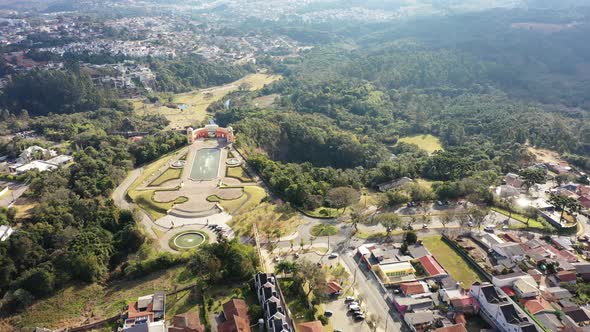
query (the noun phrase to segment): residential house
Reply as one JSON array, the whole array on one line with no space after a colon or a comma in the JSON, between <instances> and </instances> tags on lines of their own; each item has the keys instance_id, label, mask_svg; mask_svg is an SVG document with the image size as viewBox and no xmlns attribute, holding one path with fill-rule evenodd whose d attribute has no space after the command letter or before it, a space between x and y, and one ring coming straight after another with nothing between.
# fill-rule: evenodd
<instances>
[{"instance_id":1,"label":"residential house","mask_svg":"<svg viewBox=\"0 0 590 332\"><path fill-rule=\"evenodd\" d=\"M551 302L556 302L563 299L569 299L573 297L573 296L567 289L560 287L550 287L543 290L542 296L546 299Z\"/></svg>"},{"instance_id":2,"label":"residential house","mask_svg":"<svg viewBox=\"0 0 590 332\"><path fill-rule=\"evenodd\" d=\"M248 315L248 306L244 300L234 298L223 304L223 310L222 323L217 326L217 332L251 332L250 325L250 321Z\"/></svg>"},{"instance_id":3,"label":"residential house","mask_svg":"<svg viewBox=\"0 0 590 332\"><path fill-rule=\"evenodd\" d=\"M585 281L590 281L590 263L574 263L575 270L577 275ZM0 233L1 235L1 230Z\"/></svg>"},{"instance_id":4,"label":"residential house","mask_svg":"<svg viewBox=\"0 0 590 332\"><path fill-rule=\"evenodd\" d=\"M426 310L433 308L434 304L433 300L431 298L427 297L416 298L412 297L408 297L394 296L392 301L397 311L403 315L408 312Z\"/></svg>"},{"instance_id":5,"label":"residential house","mask_svg":"<svg viewBox=\"0 0 590 332\"><path fill-rule=\"evenodd\" d=\"M555 235L550 237L551 241L558 250L565 250L569 251L573 250L572 243L572 242L569 237L561 236L557 236Z\"/></svg>"},{"instance_id":6,"label":"residential house","mask_svg":"<svg viewBox=\"0 0 590 332\"><path fill-rule=\"evenodd\" d=\"M590 316L588 312L584 309L580 307L569 307L567 308L563 308L563 313L569 317L577 326L586 326L590 325Z\"/></svg>"},{"instance_id":7,"label":"residential house","mask_svg":"<svg viewBox=\"0 0 590 332\"><path fill-rule=\"evenodd\" d=\"M180 314L173 317L172 322L172 326L168 327L168 332L204 332L205 328L203 324L201 324L199 316L197 312L187 312L189 313Z\"/></svg>"},{"instance_id":8,"label":"residential house","mask_svg":"<svg viewBox=\"0 0 590 332\"><path fill-rule=\"evenodd\" d=\"M516 294L520 298L530 298L539 296L540 292L534 280L531 284L531 280L521 279L517 279L512 286L512 288Z\"/></svg>"},{"instance_id":9,"label":"residential house","mask_svg":"<svg viewBox=\"0 0 590 332\"><path fill-rule=\"evenodd\" d=\"M408 251L413 258L418 259L419 259L424 256L430 256L431 254L426 247L421 244L416 244L412 245L408 245Z\"/></svg>"},{"instance_id":10,"label":"residential house","mask_svg":"<svg viewBox=\"0 0 590 332\"><path fill-rule=\"evenodd\" d=\"M418 260L423 267L424 267L425 271L430 277L439 278L445 277L447 274L446 272L438 262L435 258L435 257L431 255L426 255L428 256L423 256L418 259Z\"/></svg>"},{"instance_id":11,"label":"residential house","mask_svg":"<svg viewBox=\"0 0 590 332\"><path fill-rule=\"evenodd\" d=\"M555 310L551 304L551 303L546 300L542 298L530 298L528 299L524 298L526 299L521 299L520 302L523 306L525 308L532 314L535 314L545 312L554 312Z\"/></svg>"},{"instance_id":12,"label":"residential house","mask_svg":"<svg viewBox=\"0 0 590 332\"><path fill-rule=\"evenodd\" d=\"M467 330L463 324L454 324L454 325L442 327L434 330L434 332L467 332Z\"/></svg>"},{"instance_id":13,"label":"residential house","mask_svg":"<svg viewBox=\"0 0 590 332\"><path fill-rule=\"evenodd\" d=\"M564 327L563 323L562 322L557 315L553 312L541 312L536 314L535 315L536 319L547 329L550 331L561 331Z\"/></svg>"},{"instance_id":14,"label":"residential house","mask_svg":"<svg viewBox=\"0 0 590 332\"><path fill-rule=\"evenodd\" d=\"M125 332L166 332L166 328L165 323L164 321L159 321L157 322L149 322L138 324L136 324L128 328L123 330Z\"/></svg>"},{"instance_id":15,"label":"residential house","mask_svg":"<svg viewBox=\"0 0 590 332\"><path fill-rule=\"evenodd\" d=\"M323 326L320 321L310 321L312 322L308 322L302 323L297 325L297 330L300 332L322 332L323 330Z\"/></svg>"},{"instance_id":16,"label":"residential house","mask_svg":"<svg viewBox=\"0 0 590 332\"><path fill-rule=\"evenodd\" d=\"M575 270L571 271L561 271L557 272L555 276L560 284L562 282L575 284L577 280L577 275Z\"/></svg>"},{"instance_id":17,"label":"residential house","mask_svg":"<svg viewBox=\"0 0 590 332\"><path fill-rule=\"evenodd\" d=\"M487 318L486 320L493 323L500 332L537 332L535 325L529 322L525 314L504 294L496 287L489 283L481 283L477 282L470 288L470 294L478 301L480 308L480 314Z\"/></svg>"},{"instance_id":18,"label":"residential house","mask_svg":"<svg viewBox=\"0 0 590 332\"><path fill-rule=\"evenodd\" d=\"M150 323L161 322L165 321L166 300L166 296L164 292L157 292L153 294L139 297L137 301L129 304L127 312L123 317L124 324L122 329L126 332L130 331L134 332L138 332L140 327L134 329L130 329L137 325L150 325ZM153 329L160 329L160 324L151 324Z\"/></svg>"},{"instance_id":19,"label":"residential house","mask_svg":"<svg viewBox=\"0 0 590 332\"><path fill-rule=\"evenodd\" d=\"M492 246L492 250L499 255L506 258L510 259L514 262L521 261L525 255L525 251L519 243L508 242L497 244Z\"/></svg>"},{"instance_id":20,"label":"residential house","mask_svg":"<svg viewBox=\"0 0 590 332\"><path fill-rule=\"evenodd\" d=\"M526 272L535 280L535 282L539 283L541 281L543 274L539 271L536 269L531 269Z\"/></svg>"},{"instance_id":21,"label":"residential house","mask_svg":"<svg viewBox=\"0 0 590 332\"><path fill-rule=\"evenodd\" d=\"M505 243L505 241L503 240L495 234L491 233L483 233L479 239L480 242L488 248L486 249L491 249L495 246Z\"/></svg>"},{"instance_id":22,"label":"residential house","mask_svg":"<svg viewBox=\"0 0 590 332\"><path fill-rule=\"evenodd\" d=\"M536 283L532 277L528 274L523 272L515 272L513 273L496 275L492 277L492 281L493 285L500 288L505 287L510 287L518 280L523 279L532 285L535 285Z\"/></svg>"},{"instance_id":23,"label":"residential house","mask_svg":"<svg viewBox=\"0 0 590 332\"><path fill-rule=\"evenodd\" d=\"M426 282L422 281L414 281L416 282L412 282L404 283L400 284L400 289L402 293L406 296L410 296L422 294L430 294L430 291L428 286Z\"/></svg>"},{"instance_id":24,"label":"residential house","mask_svg":"<svg viewBox=\"0 0 590 332\"><path fill-rule=\"evenodd\" d=\"M435 320L434 312L427 310L424 311L419 311L407 313L404 316L404 320L412 331L425 331L429 327L434 324Z\"/></svg>"}]
</instances>

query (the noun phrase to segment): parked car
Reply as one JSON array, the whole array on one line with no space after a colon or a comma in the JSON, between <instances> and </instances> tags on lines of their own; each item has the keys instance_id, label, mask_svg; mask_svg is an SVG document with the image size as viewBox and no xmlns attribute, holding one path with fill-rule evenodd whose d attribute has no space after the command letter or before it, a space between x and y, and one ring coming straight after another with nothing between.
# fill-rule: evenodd
<instances>
[{"instance_id":1,"label":"parked car","mask_svg":"<svg viewBox=\"0 0 590 332\"><path fill-rule=\"evenodd\" d=\"M473 222L470 221L467 223L468 227L473 227L474 226Z\"/></svg>"},{"instance_id":2,"label":"parked car","mask_svg":"<svg viewBox=\"0 0 590 332\"><path fill-rule=\"evenodd\" d=\"M297 251L295 254L294 252L294 258L296 259L300 257L300 255Z\"/></svg>"},{"instance_id":3,"label":"parked car","mask_svg":"<svg viewBox=\"0 0 590 332\"><path fill-rule=\"evenodd\" d=\"M274 262L279 262L280 260L280 258L277 254L274 258Z\"/></svg>"},{"instance_id":4,"label":"parked car","mask_svg":"<svg viewBox=\"0 0 590 332\"><path fill-rule=\"evenodd\" d=\"M439 200L440 201L436 201L436 205L441 206L443 205L443 202Z\"/></svg>"},{"instance_id":5,"label":"parked car","mask_svg":"<svg viewBox=\"0 0 590 332\"><path fill-rule=\"evenodd\" d=\"M355 302L355 298L351 296L347 296L344 301L347 302Z\"/></svg>"},{"instance_id":6,"label":"parked car","mask_svg":"<svg viewBox=\"0 0 590 332\"><path fill-rule=\"evenodd\" d=\"M365 320L365 316L361 314L361 315L354 316L354 320L357 321L363 321Z\"/></svg>"},{"instance_id":7,"label":"parked car","mask_svg":"<svg viewBox=\"0 0 590 332\"><path fill-rule=\"evenodd\" d=\"M361 310L359 309L361 308L357 305L352 305L350 306L349 307L349 311Z\"/></svg>"},{"instance_id":8,"label":"parked car","mask_svg":"<svg viewBox=\"0 0 590 332\"><path fill-rule=\"evenodd\" d=\"M333 314L334 313L330 310L326 310L324 313L324 316L329 317L331 317Z\"/></svg>"},{"instance_id":9,"label":"parked car","mask_svg":"<svg viewBox=\"0 0 590 332\"><path fill-rule=\"evenodd\" d=\"M330 259L334 259L339 257L339 254L337 253L332 253L327 257Z\"/></svg>"},{"instance_id":10,"label":"parked car","mask_svg":"<svg viewBox=\"0 0 590 332\"><path fill-rule=\"evenodd\" d=\"M424 229L428 228L428 224L423 224L422 227Z\"/></svg>"}]
</instances>

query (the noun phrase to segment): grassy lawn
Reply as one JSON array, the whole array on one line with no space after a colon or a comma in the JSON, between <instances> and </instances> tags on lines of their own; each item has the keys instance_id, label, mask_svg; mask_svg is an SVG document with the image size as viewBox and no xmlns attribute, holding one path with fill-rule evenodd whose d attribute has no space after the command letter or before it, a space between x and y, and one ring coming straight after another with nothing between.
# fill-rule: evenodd
<instances>
[{"instance_id":1,"label":"grassy lawn","mask_svg":"<svg viewBox=\"0 0 590 332\"><path fill-rule=\"evenodd\" d=\"M235 167L227 167L226 174L227 177L235 178L241 181L242 182L255 182L253 181L255 180L250 177L242 166L239 166Z\"/></svg>"},{"instance_id":2,"label":"grassy lawn","mask_svg":"<svg viewBox=\"0 0 590 332\"><path fill-rule=\"evenodd\" d=\"M158 290L169 291L194 283L194 279L186 279L181 277L184 268L178 267L154 273L139 279L129 281L125 280L115 282L106 286L98 284L69 286L52 296L39 301L26 311L18 315L6 318L5 321L14 326L17 330L32 331L37 325L49 328L62 328L82 325L87 321L95 321L121 313L122 309L127 303L135 300L140 296L151 294Z\"/></svg>"},{"instance_id":3,"label":"grassy lawn","mask_svg":"<svg viewBox=\"0 0 590 332\"><path fill-rule=\"evenodd\" d=\"M332 208L326 207L321 207L314 210L303 210L302 212L307 215L311 217L324 218L335 218L340 216L345 212L340 210Z\"/></svg>"},{"instance_id":4,"label":"grassy lawn","mask_svg":"<svg viewBox=\"0 0 590 332\"><path fill-rule=\"evenodd\" d=\"M514 213L510 214L510 212L497 207L493 207L490 209L505 216L509 216L513 219L518 221L522 223L522 225L513 225L513 228L526 228L526 227L539 229L542 230L546 230L551 231L556 229L549 224L533 218L528 218L528 227L527 224L527 217L518 213Z\"/></svg>"},{"instance_id":5,"label":"grassy lawn","mask_svg":"<svg viewBox=\"0 0 590 332\"><path fill-rule=\"evenodd\" d=\"M457 281L462 283L462 288L469 288L474 282L482 280L475 270L473 270L469 264L456 252L450 247L442 241L441 237L437 236L423 238L421 239L427 248L450 275Z\"/></svg>"},{"instance_id":6,"label":"grassy lawn","mask_svg":"<svg viewBox=\"0 0 590 332\"><path fill-rule=\"evenodd\" d=\"M250 308L251 309L255 306L259 306L256 295L252 290L248 283L242 284L213 286L206 291L204 297L206 315L203 315L208 318L209 315L213 313L218 313L224 310L223 309L222 305L233 298L243 299ZM252 310L250 313L250 320L252 324L255 324L260 317L252 317ZM206 321L203 316L201 318L202 322Z\"/></svg>"},{"instance_id":7,"label":"grassy lawn","mask_svg":"<svg viewBox=\"0 0 590 332\"><path fill-rule=\"evenodd\" d=\"M304 220L300 218L298 212L286 205L278 205L267 203L263 203L257 207L257 208L234 217L230 224L233 230L238 234L242 236L252 236L252 224L256 223L260 233L265 229L279 229L283 235L288 235L294 233L297 229L297 227L304 223Z\"/></svg>"},{"instance_id":8,"label":"grassy lawn","mask_svg":"<svg viewBox=\"0 0 590 332\"><path fill-rule=\"evenodd\" d=\"M437 150L443 150L440 140L436 137L431 135L415 135L417 136L412 136L400 138L398 142L402 142L410 144L414 144L416 145L430 154Z\"/></svg>"},{"instance_id":9,"label":"grassy lawn","mask_svg":"<svg viewBox=\"0 0 590 332\"><path fill-rule=\"evenodd\" d=\"M292 319L297 323L299 323L316 320L313 314L313 311L309 309L308 302L301 290L297 289L297 287L291 279L279 279L279 283L284 295L288 307L292 315Z\"/></svg>"},{"instance_id":10,"label":"grassy lawn","mask_svg":"<svg viewBox=\"0 0 590 332\"><path fill-rule=\"evenodd\" d=\"M260 73L248 75L234 82L221 86L191 91L186 93L177 94L172 97L172 103L189 105L187 109L183 111L177 108L171 108L164 106L158 106L154 104L144 104L142 100L135 99L131 101L133 105L135 112L142 115L147 114L160 114L166 117L170 121L169 128L181 128L192 125L194 122L204 120L207 116L206 110L209 105L222 99L228 94L239 89L242 84L247 85L250 91L261 89L264 85L269 84L281 78L281 75L271 75Z\"/></svg>"},{"instance_id":11,"label":"grassy lawn","mask_svg":"<svg viewBox=\"0 0 590 332\"><path fill-rule=\"evenodd\" d=\"M182 173L182 169L180 168L168 168L167 170L163 172L160 176L150 183L150 186L159 186L170 180L179 179Z\"/></svg>"},{"instance_id":12,"label":"grassy lawn","mask_svg":"<svg viewBox=\"0 0 590 332\"><path fill-rule=\"evenodd\" d=\"M169 210L176 204L181 204L187 202L189 198L182 196L177 198L173 201L169 202L156 202L153 198L155 191L153 190L145 190L139 191L135 190L128 193L129 197L140 207L154 220L156 220L166 215L168 210Z\"/></svg>"},{"instance_id":13,"label":"grassy lawn","mask_svg":"<svg viewBox=\"0 0 590 332\"><path fill-rule=\"evenodd\" d=\"M244 194L240 197L233 200L221 200L220 203L221 205L228 213L233 214L245 213L253 209L259 205L264 197L266 197L266 193L264 189L258 186L246 186L243 188Z\"/></svg>"},{"instance_id":14,"label":"grassy lawn","mask_svg":"<svg viewBox=\"0 0 590 332\"><path fill-rule=\"evenodd\" d=\"M311 234L314 236L329 236L336 235L339 231L335 226L323 224L319 224L314 226L311 230Z\"/></svg>"}]
</instances>

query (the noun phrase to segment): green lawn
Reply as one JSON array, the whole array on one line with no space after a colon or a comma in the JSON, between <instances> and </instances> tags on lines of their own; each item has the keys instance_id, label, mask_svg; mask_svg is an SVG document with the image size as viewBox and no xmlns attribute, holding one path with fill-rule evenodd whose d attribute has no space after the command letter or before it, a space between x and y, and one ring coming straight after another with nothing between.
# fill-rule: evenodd
<instances>
[{"instance_id":1,"label":"green lawn","mask_svg":"<svg viewBox=\"0 0 590 332\"><path fill-rule=\"evenodd\" d=\"M455 251L452 248L442 241L441 237L437 236L427 237L421 239L426 247L450 275L452 277L457 281L462 283L462 288L469 288L474 282L482 280L476 271Z\"/></svg>"},{"instance_id":2,"label":"green lawn","mask_svg":"<svg viewBox=\"0 0 590 332\"><path fill-rule=\"evenodd\" d=\"M402 142L410 144L414 144L428 153L431 154L435 151L439 150L443 150L440 140L436 137L431 135L415 135L417 136L412 136L400 138L398 142Z\"/></svg>"},{"instance_id":3,"label":"green lawn","mask_svg":"<svg viewBox=\"0 0 590 332\"><path fill-rule=\"evenodd\" d=\"M243 213L251 210L258 206L261 202L266 196L266 191L262 188L258 186L245 186L243 189L244 193L241 197L231 200L225 200L221 199L220 202L221 205L228 213L233 214ZM209 201L213 201L217 198L213 196L209 196L208 199Z\"/></svg>"},{"instance_id":4,"label":"green lawn","mask_svg":"<svg viewBox=\"0 0 590 332\"><path fill-rule=\"evenodd\" d=\"M319 224L314 226L311 230L311 234L314 236L330 236L335 235L339 232L337 228L335 226L323 224Z\"/></svg>"},{"instance_id":5,"label":"green lawn","mask_svg":"<svg viewBox=\"0 0 590 332\"><path fill-rule=\"evenodd\" d=\"M326 218L334 218L338 217L343 214L343 211L337 209L325 207L320 207L314 210L303 210L302 212L306 215L311 216L309 217Z\"/></svg>"},{"instance_id":6,"label":"green lawn","mask_svg":"<svg viewBox=\"0 0 590 332\"><path fill-rule=\"evenodd\" d=\"M177 198L173 201L169 202L156 202L153 198L155 191L153 190L145 190L139 191L135 190L128 193L129 197L140 207L154 220L156 220L166 215L168 210L169 210L176 204L181 204L187 202L189 198L182 196Z\"/></svg>"},{"instance_id":7,"label":"green lawn","mask_svg":"<svg viewBox=\"0 0 590 332\"><path fill-rule=\"evenodd\" d=\"M235 178L241 181L242 182L254 182L254 178L253 180L246 172L244 168L240 166L235 166L237 167L227 167L226 176L228 177Z\"/></svg>"},{"instance_id":8,"label":"green lawn","mask_svg":"<svg viewBox=\"0 0 590 332\"><path fill-rule=\"evenodd\" d=\"M160 176L150 183L150 186L159 186L170 180L179 179L182 173L182 169L180 168L168 168L167 170L163 172Z\"/></svg>"},{"instance_id":9,"label":"green lawn","mask_svg":"<svg viewBox=\"0 0 590 332\"><path fill-rule=\"evenodd\" d=\"M550 231L555 230L555 228L549 224L533 218L528 218L526 216L516 213L510 213L510 212L497 207L492 207L491 210L511 218L518 221L522 223L522 225L516 225L512 228L526 228L526 227ZM529 223L527 225L527 218Z\"/></svg>"}]
</instances>

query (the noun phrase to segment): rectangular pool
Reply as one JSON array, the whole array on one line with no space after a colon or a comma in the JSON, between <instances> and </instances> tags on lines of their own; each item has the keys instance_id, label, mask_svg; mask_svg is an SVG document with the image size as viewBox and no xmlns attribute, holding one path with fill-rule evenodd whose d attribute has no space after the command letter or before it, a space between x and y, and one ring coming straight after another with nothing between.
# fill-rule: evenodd
<instances>
[{"instance_id":1,"label":"rectangular pool","mask_svg":"<svg viewBox=\"0 0 590 332\"><path fill-rule=\"evenodd\" d=\"M191 169L190 178L194 180L210 180L215 179L218 175L219 169L219 165L221 154L221 150L212 148L204 148L206 149L201 149L196 152Z\"/></svg>"}]
</instances>

